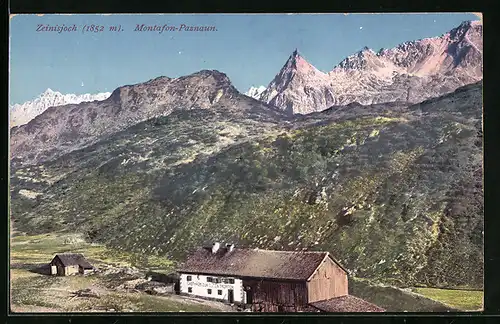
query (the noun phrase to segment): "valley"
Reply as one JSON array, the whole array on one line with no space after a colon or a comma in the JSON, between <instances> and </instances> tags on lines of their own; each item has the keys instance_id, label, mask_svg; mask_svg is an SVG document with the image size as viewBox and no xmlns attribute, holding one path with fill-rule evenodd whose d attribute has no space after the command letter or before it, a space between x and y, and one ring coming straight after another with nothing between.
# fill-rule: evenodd
<instances>
[{"instance_id":1,"label":"valley","mask_svg":"<svg viewBox=\"0 0 500 324\"><path fill-rule=\"evenodd\" d=\"M205 241L220 240L251 247L278 249L326 249L335 254L353 274L401 286L423 283L435 287L450 285L482 286L482 214L481 123L481 85L476 83L452 94L404 109L396 105L352 108L343 116L340 108L324 111L322 116L299 117L292 128L287 123L267 124L226 114L221 116L207 110L180 112L141 123L86 148L41 165L12 169L11 190L11 210L19 230L34 234L64 229L85 233L89 239L117 249L182 258L185 253ZM35 198L20 194L21 189L39 194Z\"/></svg>"},{"instance_id":2,"label":"valley","mask_svg":"<svg viewBox=\"0 0 500 324\"><path fill-rule=\"evenodd\" d=\"M172 294L153 295L127 287L132 287L138 282L145 282L146 273L151 270L167 272L172 271L175 265L172 261L164 258L154 258L117 251L98 244L92 244L84 241L81 235L65 232L55 232L41 235L15 235L11 240L10 261L11 309L14 313L35 312L49 313L70 312L118 312L133 313L156 312L233 312L237 309L223 303ZM400 289L373 283L367 280L351 277L350 293L361 297L383 306L390 312L451 311L477 310L482 302L482 292L471 291L468 301L451 290L439 290L442 296L436 297L436 290L428 293L421 288L411 289L423 294L416 294L407 289ZM47 264L55 254L64 252L82 252L98 269L97 273L85 276L52 277L39 271ZM73 297L73 291L89 289L99 297ZM457 298L464 300L457 305Z\"/></svg>"},{"instance_id":3,"label":"valley","mask_svg":"<svg viewBox=\"0 0 500 324\"><path fill-rule=\"evenodd\" d=\"M484 272L484 244L482 22L468 20L441 36L406 42L393 48L374 51L367 47L345 58L329 72L321 72L295 50L267 87L252 87L243 95L224 72L206 69L179 77L160 76L144 82L120 86L113 91L89 95L63 95L48 89L38 98L11 109L10 148L10 257L11 307L14 312L171 312L229 312L237 309L227 304L172 294L149 294L143 290L125 287L146 281L148 271L171 273L193 251L212 242L229 243L229 247L286 251L327 251L343 266L344 292L372 303L389 312L478 311L482 307ZM40 272L57 253L82 253L99 269L95 274L78 276L49 276ZM87 288L100 297L76 296Z\"/></svg>"}]
</instances>

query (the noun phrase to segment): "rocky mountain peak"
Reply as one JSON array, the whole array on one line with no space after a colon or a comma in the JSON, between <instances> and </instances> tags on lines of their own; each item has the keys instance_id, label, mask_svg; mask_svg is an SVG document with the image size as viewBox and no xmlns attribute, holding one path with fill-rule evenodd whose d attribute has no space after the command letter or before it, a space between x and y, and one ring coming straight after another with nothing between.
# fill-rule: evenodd
<instances>
[{"instance_id":1,"label":"rocky mountain peak","mask_svg":"<svg viewBox=\"0 0 500 324\"><path fill-rule=\"evenodd\" d=\"M473 38L479 36L482 38L482 21L464 21L457 27L453 29L447 34L450 39L457 41L461 41L468 38L472 36ZM476 39L471 39L472 42L476 41Z\"/></svg>"},{"instance_id":2,"label":"rocky mountain peak","mask_svg":"<svg viewBox=\"0 0 500 324\"><path fill-rule=\"evenodd\" d=\"M211 78L220 86L232 86L232 83L228 76L224 73L217 70L202 70L200 71L192 74L186 77L187 78L191 77L192 78L200 77L205 78Z\"/></svg>"},{"instance_id":3,"label":"rocky mountain peak","mask_svg":"<svg viewBox=\"0 0 500 324\"><path fill-rule=\"evenodd\" d=\"M321 72L318 70L311 64L299 53L297 49L295 49L288 59L284 66L283 65L282 71L286 73L292 72L301 73L306 73L304 74L310 73Z\"/></svg>"},{"instance_id":4,"label":"rocky mountain peak","mask_svg":"<svg viewBox=\"0 0 500 324\"><path fill-rule=\"evenodd\" d=\"M57 93L57 92L52 90L51 88L47 88L42 94L43 95L51 95L55 93Z\"/></svg>"},{"instance_id":5,"label":"rocky mountain peak","mask_svg":"<svg viewBox=\"0 0 500 324\"><path fill-rule=\"evenodd\" d=\"M203 70L195 73L177 78L171 78L163 76L141 83L123 86L114 90L109 100L124 107L136 107L139 105L147 109L148 106L154 106L161 105L164 100L170 100L174 97L188 97L193 100L190 104L198 105L201 108L206 108L218 100L223 95L230 95L237 92L229 78L226 74L216 70ZM205 99L209 99L207 103Z\"/></svg>"},{"instance_id":6,"label":"rocky mountain peak","mask_svg":"<svg viewBox=\"0 0 500 324\"><path fill-rule=\"evenodd\" d=\"M466 20L468 21L464 21L456 28L454 29L461 30L468 30L472 28L477 28L482 27L482 21L480 20Z\"/></svg>"},{"instance_id":7,"label":"rocky mountain peak","mask_svg":"<svg viewBox=\"0 0 500 324\"><path fill-rule=\"evenodd\" d=\"M272 88L272 85L280 84L285 85L292 81L297 75L300 78L309 78L313 76L322 77L326 75L326 74L320 71L307 61L303 56L299 54L297 48L290 56L278 74L270 84L268 88Z\"/></svg>"},{"instance_id":8,"label":"rocky mountain peak","mask_svg":"<svg viewBox=\"0 0 500 324\"><path fill-rule=\"evenodd\" d=\"M349 56L339 63L335 68L338 68L348 70L360 70L370 68L374 68L384 66L379 61L378 55L371 49L366 46L357 52Z\"/></svg>"},{"instance_id":9,"label":"rocky mountain peak","mask_svg":"<svg viewBox=\"0 0 500 324\"><path fill-rule=\"evenodd\" d=\"M299 101L303 91L308 91L318 84L318 79L321 82L328 80L328 75L320 71L307 61L296 49L288 59L285 64L268 86L266 90L262 93L259 99L276 107L285 107L284 110L289 114L299 112L294 107L293 101L288 98L290 95ZM295 89L297 88L301 90L297 91L287 91L287 89Z\"/></svg>"},{"instance_id":10,"label":"rocky mountain peak","mask_svg":"<svg viewBox=\"0 0 500 324\"><path fill-rule=\"evenodd\" d=\"M365 46L360 50L348 56L327 73L323 73L310 64L295 50L262 95L259 99L278 107L284 111L303 114L324 110L333 105L345 105L356 101L364 105L385 102L403 101L413 103L450 92L464 85L476 82L482 79L482 23L478 21L467 21L450 31L440 36L405 42L391 49L382 49L376 52Z\"/></svg>"}]
</instances>

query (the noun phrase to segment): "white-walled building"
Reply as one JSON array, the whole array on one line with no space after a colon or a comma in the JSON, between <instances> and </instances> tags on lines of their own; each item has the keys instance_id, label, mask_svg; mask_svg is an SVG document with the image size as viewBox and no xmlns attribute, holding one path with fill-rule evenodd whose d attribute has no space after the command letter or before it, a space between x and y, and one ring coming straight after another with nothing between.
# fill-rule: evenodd
<instances>
[{"instance_id":1,"label":"white-walled building","mask_svg":"<svg viewBox=\"0 0 500 324\"><path fill-rule=\"evenodd\" d=\"M181 274L180 279L180 292L183 294L190 294L205 298L217 299L223 301L227 301L231 303L245 303L245 298L243 289L242 280L237 278L232 277L196 274Z\"/></svg>"},{"instance_id":2,"label":"white-walled building","mask_svg":"<svg viewBox=\"0 0 500 324\"><path fill-rule=\"evenodd\" d=\"M248 305L253 311L276 312L324 311L329 308L338 311L357 311L381 311L377 306L348 295L348 287L347 272L328 252L310 251L278 251L236 248L230 244L222 246L218 243L214 243L211 247L205 247L198 249L188 256L186 261L178 270L180 277L180 293L184 294L231 303Z\"/></svg>"}]
</instances>

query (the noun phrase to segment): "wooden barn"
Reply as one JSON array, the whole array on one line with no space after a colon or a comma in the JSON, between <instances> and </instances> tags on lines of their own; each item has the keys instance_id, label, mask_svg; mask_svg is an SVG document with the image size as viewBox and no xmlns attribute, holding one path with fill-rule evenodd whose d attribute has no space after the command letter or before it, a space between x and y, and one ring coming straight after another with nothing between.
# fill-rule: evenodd
<instances>
[{"instance_id":1,"label":"wooden barn","mask_svg":"<svg viewBox=\"0 0 500 324\"><path fill-rule=\"evenodd\" d=\"M56 275L65 276L79 274L87 274L94 271L94 267L88 262L82 254L68 254L57 254L50 263L51 274Z\"/></svg>"},{"instance_id":2,"label":"wooden barn","mask_svg":"<svg viewBox=\"0 0 500 324\"><path fill-rule=\"evenodd\" d=\"M221 247L220 243L214 243L212 247L201 248L189 255L185 263L177 270L180 274L180 293L199 297L223 301L233 304L241 304L255 312L308 312L322 311L321 307L315 307L314 303L321 301L329 301L334 305L337 297L348 296L348 284L347 271L327 252L299 251L277 251L254 249L241 249L229 244Z\"/></svg>"}]
</instances>

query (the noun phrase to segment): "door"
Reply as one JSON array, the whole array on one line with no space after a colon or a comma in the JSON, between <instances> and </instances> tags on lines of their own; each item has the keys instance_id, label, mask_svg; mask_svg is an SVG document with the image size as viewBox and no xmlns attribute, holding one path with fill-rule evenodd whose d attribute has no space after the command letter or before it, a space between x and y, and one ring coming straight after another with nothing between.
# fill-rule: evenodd
<instances>
[{"instance_id":1,"label":"door","mask_svg":"<svg viewBox=\"0 0 500 324\"><path fill-rule=\"evenodd\" d=\"M251 291L250 289L246 291L246 304L252 304L253 302L253 294L252 289Z\"/></svg>"},{"instance_id":2,"label":"door","mask_svg":"<svg viewBox=\"0 0 500 324\"><path fill-rule=\"evenodd\" d=\"M51 265L51 275L56 275L57 273L57 266L55 265Z\"/></svg>"},{"instance_id":3,"label":"door","mask_svg":"<svg viewBox=\"0 0 500 324\"><path fill-rule=\"evenodd\" d=\"M231 305L234 301L234 291L231 289L229 289L228 292L228 301Z\"/></svg>"}]
</instances>

